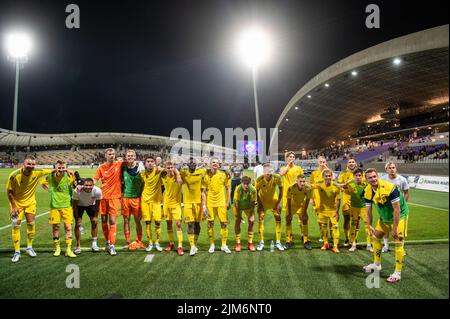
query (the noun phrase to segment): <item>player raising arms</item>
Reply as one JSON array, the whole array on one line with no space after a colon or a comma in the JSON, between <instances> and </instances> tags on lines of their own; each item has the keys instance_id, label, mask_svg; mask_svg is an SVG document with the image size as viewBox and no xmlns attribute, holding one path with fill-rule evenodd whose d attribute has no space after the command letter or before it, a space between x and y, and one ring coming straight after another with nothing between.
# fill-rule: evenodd
<instances>
[{"instance_id":1,"label":"player raising arms","mask_svg":"<svg viewBox=\"0 0 450 319\"><path fill-rule=\"evenodd\" d=\"M13 263L18 262L20 257L20 226L24 217L26 218L27 228L27 246L26 253L32 257L36 257L36 254L32 247L33 240L35 235L35 221L36 203L35 192L40 178L53 172L51 169L36 169L36 159L32 156L26 156L23 163L23 167L14 171L9 175L6 187L10 208L10 214L12 221L12 239L15 252L12 258Z\"/></svg>"},{"instance_id":2,"label":"player raising arms","mask_svg":"<svg viewBox=\"0 0 450 319\"><path fill-rule=\"evenodd\" d=\"M283 251L284 249L280 242L281 238L281 204L283 197L283 184L280 176L274 173L273 165L269 163L265 163L263 166L264 170L264 174L257 179L256 182L255 187L257 191L257 196L259 220L259 235L260 241L257 248L258 252L264 250L264 224L265 212L270 209L274 215L276 226L276 246L278 250Z\"/></svg>"},{"instance_id":3,"label":"player raising arms","mask_svg":"<svg viewBox=\"0 0 450 319\"><path fill-rule=\"evenodd\" d=\"M365 272L381 271L381 255L382 245L381 240L386 233L392 232L392 236L395 242L395 271L387 278L387 282L394 283L400 281L404 255L404 250L403 243L406 223L406 219L409 214L409 209L404 198L397 185L379 179L377 171L372 168L368 168L364 174L369 185L365 189L364 194L364 198L366 202L366 222L369 226L370 232L373 237L374 262L364 267ZM375 205L379 214L379 218L375 228L372 227L372 209Z\"/></svg>"},{"instance_id":4,"label":"player raising arms","mask_svg":"<svg viewBox=\"0 0 450 319\"><path fill-rule=\"evenodd\" d=\"M241 184L237 186L234 195L234 210L235 220L236 252L241 252L241 236L240 238L241 230L242 212L244 212L248 219L248 248L251 252L255 252L256 250L253 244L253 240L254 214L255 206L257 198L256 190L251 183L251 179L247 176L243 176Z\"/></svg>"},{"instance_id":5,"label":"player raising arms","mask_svg":"<svg viewBox=\"0 0 450 319\"><path fill-rule=\"evenodd\" d=\"M348 190L344 189L343 191L342 204L342 212L344 220L344 232L345 238L344 247L350 246L349 233L350 235L350 219L351 199L350 194ZM350 155L347 162L347 168L340 174L338 178L338 183L345 184L353 180L353 173L358 166L356 160Z\"/></svg>"},{"instance_id":6,"label":"player raising arms","mask_svg":"<svg viewBox=\"0 0 450 319\"><path fill-rule=\"evenodd\" d=\"M165 250L169 252L174 248L173 227L173 220L175 219L177 234L178 246L177 251L179 256L185 255L184 254L182 246L183 238L182 223L181 200L182 194L181 187L182 181L178 171L174 166L172 162L165 162L165 171L161 175L164 187L163 206L163 215L167 222L167 227L169 242Z\"/></svg>"},{"instance_id":7,"label":"player raising arms","mask_svg":"<svg viewBox=\"0 0 450 319\"><path fill-rule=\"evenodd\" d=\"M42 180L41 185L44 189L50 193L50 207L49 222L52 226L52 234L55 247L54 256L60 256L61 252L59 233L61 218L64 222L66 249L65 256L73 258L76 257L71 247L72 241L72 227L73 219L72 196L75 180L73 173L66 173L67 169L65 161L58 160L55 165L56 171Z\"/></svg>"},{"instance_id":8,"label":"player raising arms","mask_svg":"<svg viewBox=\"0 0 450 319\"><path fill-rule=\"evenodd\" d=\"M353 252L357 250L357 246L356 243L358 236L360 225L360 219L365 220L366 214L366 207L363 193L365 188L367 184L363 179L363 171L358 167L353 173L354 178L346 184L342 184L341 186L350 193L351 199L350 207L351 215L351 219L350 238L352 245L349 251ZM373 252L373 249L371 245L371 237L368 225L365 225L366 230L367 250Z\"/></svg>"},{"instance_id":9,"label":"player raising arms","mask_svg":"<svg viewBox=\"0 0 450 319\"><path fill-rule=\"evenodd\" d=\"M165 169L155 165L155 160L152 156L148 156L145 161L145 170L140 174L144 184L141 199L142 218L146 224L146 232L149 244L145 251L151 251L153 248L153 244L151 222L155 221L155 235L156 233L155 246L156 250L161 252L162 250L159 243L161 231L161 225L162 211L161 207L162 195L162 185L161 174Z\"/></svg>"},{"instance_id":10,"label":"player raising arms","mask_svg":"<svg viewBox=\"0 0 450 319\"><path fill-rule=\"evenodd\" d=\"M116 231L116 219L118 214L120 199L122 194L121 189L121 178L123 162L119 161L115 161L115 151L112 147L105 150L105 156L106 162L102 164L97 168L95 176L93 178L95 185L99 179L101 183L102 198L100 201L99 210L102 220L102 228L106 242L105 247L112 257L117 254L115 247Z\"/></svg>"},{"instance_id":11,"label":"player raising arms","mask_svg":"<svg viewBox=\"0 0 450 319\"><path fill-rule=\"evenodd\" d=\"M141 208L140 201L141 203L141 194L143 186L142 178L139 170L139 166L136 161L136 152L130 148L125 154L126 164L123 168L122 177L123 193L121 201L122 209L122 214L124 221L124 232L127 246L129 250L134 250L146 247L142 241ZM132 214L135 220L137 239L131 243L130 234L130 220Z\"/></svg>"},{"instance_id":12,"label":"player raising arms","mask_svg":"<svg viewBox=\"0 0 450 319\"><path fill-rule=\"evenodd\" d=\"M333 172L326 168L322 173L323 180L311 185L312 189L317 189L319 194L319 206L317 207L318 215L318 219L320 226L322 237L324 243L321 249L324 250L329 250L328 235L328 225L331 221L331 231L333 238L333 253L341 253L338 247L339 241L339 212L341 196L341 189L337 184L333 182Z\"/></svg>"},{"instance_id":13,"label":"player raising arms","mask_svg":"<svg viewBox=\"0 0 450 319\"><path fill-rule=\"evenodd\" d=\"M188 164L188 169L183 169L179 172L182 179L183 185L184 220L188 225L188 237L190 245L190 256L194 256L198 250L197 243L200 232L200 223L202 220L202 182L203 176L206 172L206 169L197 169L197 165L195 160L191 158Z\"/></svg>"},{"instance_id":14,"label":"player raising arms","mask_svg":"<svg viewBox=\"0 0 450 319\"><path fill-rule=\"evenodd\" d=\"M286 224L286 241L285 248L287 249L293 247L293 241L291 244L292 232L292 220L295 213L298 217L298 221L302 236L304 247L308 250L312 250L311 242L308 238L308 216L307 211L310 200L312 196L312 189L306 183L306 179L305 175L301 174L297 178L297 182L293 185L289 187L287 194Z\"/></svg>"},{"instance_id":15,"label":"player raising arms","mask_svg":"<svg viewBox=\"0 0 450 319\"><path fill-rule=\"evenodd\" d=\"M220 170L220 164L218 158L213 158L210 163L211 168L207 170L203 180L204 188L202 194L203 214L207 211L208 231L208 235L210 242L210 247L208 251L210 253L214 253L215 248L214 239L214 222L217 215L221 226L221 242L222 240L221 251L227 253L231 253L231 252L227 245L228 233L227 225L228 221L227 212L230 206L230 177L224 172Z\"/></svg>"}]
</instances>

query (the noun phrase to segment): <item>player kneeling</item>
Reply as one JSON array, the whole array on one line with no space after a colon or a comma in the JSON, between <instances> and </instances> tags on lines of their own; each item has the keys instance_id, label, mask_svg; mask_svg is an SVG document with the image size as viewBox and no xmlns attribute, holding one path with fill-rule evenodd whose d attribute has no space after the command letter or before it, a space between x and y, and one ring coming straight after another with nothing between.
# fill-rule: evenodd
<instances>
[{"instance_id":1,"label":"player kneeling","mask_svg":"<svg viewBox=\"0 0 450 319\"><path fill-rule=\"evenodd\" d=\"M236 252L241 252L241 242L240 238L241 230L242 212L246 213L248 220L248 249L253 252L257 251L256 250L253 244L253 236L254 216L255 204L257 199L256 190L251 184L251 180L248 176L244 176L240 185L236 187L234 195L234 210L235 220Z\"/></svg>"},{"instance_id":2,"label":"player kneeling","mask_svg":"<svg viewBox=\"0 0 450 319\"><path fill-rule=\"evenodd\" d=\"M63 219L65 231L66 244L67 246L65 256L73 258L76 257L71 247L72 241L72 225L73 221L72 198L72 191L75 183L75 179L72 173L67 173L67 170L65 162L58 160L55 165L56 171L44 179L41 184L44 189L50 192L50 207L49 222L52 226L52 231L55 248L54 256L60 256L61 252L59 234L59 230L61 219Z\"/></svg>"},{"instance_id":3,"label":"player kneeling","mask_svg":"<svg viewBox=\"0 0 450 319\"><path fill-rule=\"evenodd\" d=\"M309 203L312 196L312 189L306 185L306 179L305 175L301 174L297 176L297 182L288 188L287 197L286 231L286 243L284 248L287 249L293 247L292 236L292 222L294 213L298 216L298 220L302 236L304 247L309 250L312 250L311 242L308 238L308 216L307 211Z\"/></svg>"},{"instance_id":4,"label":"player kneeling","mask_svg":"<svg viewBox=\"0 0 450 319\"><path fill-rule=\"evenodd\" d=\"M73 194L73 209L76 222L75 226L76 248L74 252L76 254L81 254L81 248L80 246L81 236L80 228L82 224L82 218L85 211L88 216L91 223L92 251L94 252L98 252L99 248L97 244L98 224L98 213L100 200L102 199L102 193L99 187L95 186L92 178L86 178L81 185L77 187Z\"/></svg>"}]
</instances>

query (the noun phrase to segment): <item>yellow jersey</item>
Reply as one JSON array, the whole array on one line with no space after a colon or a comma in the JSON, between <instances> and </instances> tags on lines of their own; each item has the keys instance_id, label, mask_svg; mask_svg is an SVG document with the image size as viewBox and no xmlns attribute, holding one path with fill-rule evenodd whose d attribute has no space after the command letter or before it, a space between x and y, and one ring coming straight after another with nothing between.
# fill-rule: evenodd
<instances>
[{"instance_id":1,"label":"yellow jersey","mask_svg":"<svg viewBox=\"0 0 450 319\"><path fill-rule=\"evenodd\" d=\"M289 187L296 183L298 176L304 174L303 169L299 166L295 165L294 164L292 168L291 168L287 166L283 166L279 169L281 170L287 167L289 169L288 170L285 175L282 176L283 182L283 196L286 196Z\"/></svg>"},{"instance_id":2,"label":"yellow jersey","mask_svg":"<svg viewBox=\"0 0 450 319\"><path fill-rule=\"evenodd\" d=\"M275 204L278 200L279 196L278 197L277 187L282 189L283 185L282 180L280 176L274 173L269 181L265 179L264 175L259 176L256 181L255 186L259 200L264 206L270 206ZM284 189L283 192L284 194Z\"/></svg>"},{"instance_id":3,"label":"yellow jersey","mask_svg":"<svg viewBox=\"0 0 450 319\"><path fill-rule=\"evenodd\" d=\"M328 187L324 181L321 181L310 186L314 189L317 189L319 194L319 204L317 209L319 213L330 214L334 214L336 211L336 200L341 198L341 187L332 182Z\"/></svg>"},{"instance_id":4,"label":"yellow jersey","mask_svg":"<svg viewBox=\"0 0 450 319\"><path fill-rule=\"evenodd\" d=\"M144 184L141 199L143 202L147 202L160 203L162 198L162 192L161 185L162 187L161 173L166 170L162 169L158 170L154 167L153 170L149 171L146 169L140 173Z\"/></svg>"},{"instance_id":5,"label":"yellow jersey","mask_svg":"<svg viewBox=\"0 0 450 319\"><path fill-rule=\"evenodd\" d=\"M342 184L345 184L353 180L353 173L348 169L347 169L341 173L338 178L338 182ZM344 195L343 199L346 200L350 200L350 194L349 190L345 189L344 190Z\"/></svg>"},{"instance_id":6,"label":"yellow jersey","mask_svg":"<svg viewBox=\"0 0 450 319\"><path fill-rule=\"evenodd\" d=\"M291 206L291 212L295 212L299 210L300 209L302 209L304 204L309 201L312 195L312 189L311 187L307 185L300 189L299 188L297 184L293 184L295 185L290 186L287 192L287 200L290 202Z\"/></svg>"},{"instance_id":7,"label":"yellow jersey","mask_svg":"<svg viewBox=\"0 0 450 319\"><path fill-rule=\"evenodd\" d=\"M167 175L162 177L162 182L164 186L164 191L163 206L167 208L176 208L180 206L181 204L181 185L178 184L176 180L176 176L171 176Z\"/></svg>"},{"instance_id":8,"label":"yellow jersey","mask_svg":"<svg viewBox=\"0 0 450 319\"><path fill-rule=\"evenodd\" d=\"M197 169L192 173L188 170L184 169L180 171L180 175L182 179L183 183L183 200L185 204L200 204L202 200L201 197L202 181L205 174L207 170L205 169Z\"/></svg>"},{"instance_id":9,"label":"yellow jersey","mask_svg":"<svg viewBox=\"0 0 450 319\"><path fill-rule=\"evenodd\" d=\"M217 173L213 175L209 169L204 176L203 181L204 187L207 193L207 207L226 207L225 188L230 186L230 180L229 175L222 171L217 171Z\"/></svg>"},{"instance_id":10,"label":"yellow jersey","mask_svg":"<svg viewBox=\"0 0 450 319\"><path fill-rule=\"evenodd\" d=\"M311 185L321 181L323 181L322 172L320 169L316 169L318 170L313 171L310 176L310 183ZM315 203L315 207L318 207L319 203L319 192L317 189L313 189L312 194L312 198L314 199Z\"/></svg>"},{"instance_id":11,"label":"yellow jersey","mask_svg":"<svg viewBox=\"0 0 450 319\"><path fill-rule=\"evenodd\" d=\"M17 206L21 208L36 204L35 194L37 186L41 177L51 174L54 171L51 169L39 169L35 168L28 177L23 172L23 168L14 171L9 175L6 187L7 191L13 190L12 191L14 195L14 200Z\"/></svg>"}]
</instances>

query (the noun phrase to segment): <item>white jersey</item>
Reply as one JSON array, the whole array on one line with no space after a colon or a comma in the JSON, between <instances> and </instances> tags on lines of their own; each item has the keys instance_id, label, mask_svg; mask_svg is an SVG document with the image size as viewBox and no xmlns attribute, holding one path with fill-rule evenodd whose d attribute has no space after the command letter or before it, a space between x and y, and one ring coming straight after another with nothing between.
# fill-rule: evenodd
<instances>
[{"instance_id":1,"label":"white jersey","mask_svg":"<svg viewBox=\"0 0 450 319\"><path fill-rule=\"evenodd\" d=\"M402 176L397 174L396 178L395 179L391 179L387 174L383 179L389 182L396 184L399 188L399 189L402 193L408 190L409 188L408 182L406 178Z\"/></svg>"},{"instance_id":2,"label":"white jersey","mask_svg":"<svg viewBox=\"0 0 450 319\"><path fill-rule=\"evenodd\" d=\"M263 165L258 165L256 166L255 166L253 170L255 175L255 181L259 176L263 175L264 172Z\"/></svg>"},{"instance_id":3,"label":"white jersey","mask_svg":"<svg viewBox=\"0 0 450 319\"><path fill-rule=\"evenodd\" d=\"M78 191L79 190L74 190L72 199L80 202L78 202L78 206L85 207L95 205L96 201L102 199L102 192L99 187L95 186L94 186L91 192L85 192L84 190Z\"/></svg>"}]
</instances>

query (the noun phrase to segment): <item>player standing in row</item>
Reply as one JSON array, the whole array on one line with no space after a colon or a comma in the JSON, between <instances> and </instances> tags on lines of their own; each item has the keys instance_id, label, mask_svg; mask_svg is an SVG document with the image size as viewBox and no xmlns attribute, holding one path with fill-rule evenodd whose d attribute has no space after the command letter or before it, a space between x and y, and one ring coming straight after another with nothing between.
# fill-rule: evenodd
<instances>
[{"instance_id":1,"label":"player standing in row","mask_svg":"<svg viewBox=\"0 0 450 319\"><path fill-rule=\"evenodd\" d=\"M151 251L153 248L153 242L151 224L153 220L155 224L155 249L161 252L162 250L159 243L161 232L161 225L162 211L161 207L162 195L162 183L161 174L165 169L155 165L155 159L150 156L145 159L145 170L141 172L141 176L144 185L141 197L141 204L142 218L146 224L146 232L149 243L145 251Z\"/></svg>"},{"instance_id":2,"label":"player standing in row","mask_svg":"<svg viewBox=\"0 0 450 319\"><path fill-rule=\"evenodd\" d=\"M235 251L240 253L241 249L241 231L242 213L246 214L248 221L248 248L250 252L255 252L256 250L253 244L253 240L254 234L253 230L254 224L254 214L255 206L257 198L257 193L255 188L251 184L251 179L247 176L242 177L242 183L238 185L234 194L234 207L233 207L235 218L235 226L236 246Z\"/></svg>"},{"instance_id":3,"label":"player standing in row","mask_svg":"<svg viewBox=\"0 0 450 319\"><path fill-rule=\"evenodd\" d=\"M125 163L121 161L115 161L115 151L112 147L105 150L106 162L102 164L97 168L95 176L93 178L95 185L99 179L101 183L102 198L100 201L99 210L102 220L102 228L106 242L105 247L112 257L117 254L115 247L116 233L116 219L118 215L120 200L122 195L121 188L121 181L122 167Z\"/></svg>"},{"instance_id":4,"label":"player standing in row","mask_svg":"<svg viewBox=\"0 0 450 319\"><path fill-rule=\"evenodd\" d=\"M392 236L395 242L395 271L387 278L387 282L394 283L400 281L404 255L404 250L403 243L406 225L406 219L409 214L409 209L404 198L397 185L380 179L376 170L370 167L364 174L369 185L365 189L364 194L364 198L366 202L366 221L369 226L372 237L373 235L374 262L364 267L365 272L381 271L381 261L382 245L381 240L387 233L392 232ZM372 209L375 205L379 214L379 218L375 228L372 227Z\"/></svg>"},{"instance_id":5,"label":"player standing in row","mask_svg":"<svg viewBox=\"0 0 450 319\"><path fill-rule=\"evenodd\" d=\"M85 211L90 219L91 224L92 252L98 252L99 248L97 244L98 224L98 213L100 201L102 198L102 191L96 186L94 186L94 182L92 178L87 178L82 181L81 188L77 187L74 191L72 196L74 216L75 216L75 226L76 248L74 252L76 254L81 254L81 234L80 227L82 224L82 217Z\"/></svg>"},{"instance_id":6,"label":"player standing in row","mask_svg":"<svg viewBox=\"0 0 450 319\"><path fill-rule=\"evenodd\" d=\"M194 159L192 157L188 165L188 169L184 169L179 172L182 179L183 185L184 219L188 226L188 237L190 245L190 256L194 256L198 250L197 243L200 232L200 224L202 220L202 182L203 176L206 172L206 169L197 169L197 165Z\"/></svg>"},{"instance_id":7,"label":"player standing in row","mask_svg":"<svg viewBox=\"0 0 450 319\"><path fill-rule=\"evenodd\" d=\"M52 226L52 234L55 247L54 256L60 256L61 252L59 233L61 219L63 220L65 232L65 241L67 246L65 256L73 258L76 256L72 250L72 227L73 219L72 198L72 194L75 182L74 174L67 172L66 162L58 160L55 165L56 171L48 176L41 182L41 186L50 193L50 205L49 222Z\"/></svg>"},{"instance_id":8,"label":"player standing in row","mask_svg":"<svg viewBox=\"0 0 450 319\"><path fill-rule=\"evenodd\" d=\"M123 166L122 175L122 188L123 192L121 202L122 214L124 221L124 231L127 248L133 250L146 247L142 241L142 229L141 220L142 216L141 211L141 196L143 185L142 177L140 173L139 166L136 161L136 152L130 149L126 151L125 159L127 164ZM137 239L131 243L130 232L130 219L132 215L135 222Z\"/></svg>"},{"instance_id":9,"label":"player standing in row","mask_svg":"<svg viewBox=\"0 0 450 319\"><path fill-rule=\"evenodd\" d=\"M276 225L276 246L278 250L283 251L284 249L281 243L281 205L283 198L283 193L284 193L282 180L280 176L274 173L274 167L269 163L263 164L264 170L264 174L257 179L255 186L257 191L257 195L259 222L259 235L260 241L257 248L258 252L264 250L264 237L265 213L267 210L271 210L274 216Z\"/></svg>"},{"instance_id":10,"label":"player standing in row","mask_svg":"<svg viewBox=\"0 0 450 319\"><path fill-rule=\"evenodd\" d=\"M208 235L210 243L209 253L214 253L215 248L214 239L214 222L217 215L221 226L221 242L222 240L221 251L227 253L231 253L231 252L227 245L228 233L227 225L228 221L227 212L230 206L230 179L227 173L220 170L219 160L215 158L211 160L211 168L205 173L203 181L204 187L202 195L203 213L207 212L206 216L208 223L207 225L208 229Z\"/></svg>"},{"instance_id":11,"label":"player standing in row","mask_svg":"<svg viewBox=\"0 0 450 319\"><path fill-rule=\"evenodd\" d=\"M343 191L342 204L342 212L344 220L344 232L345 238L344 247L350 246L350 242L349 237L350 231L351 199L349 191L344 189ZM353 156L349 156L347 163L347 168L339 176L337 181L341 184L346 184L353 180L353 173L358 166L356 161Z\"/></svg>"},{"instance_id":12,"label":"player standing in row","mask_svg":"<svg viewBox=\"0 0 450 319\"><path fill-rule=\"evenodd\" d=\"M409 187L407 179L397 173L397 168L395 162L389 161L385 166L385 170L388 175L385 179L387 181L396 184L399 188L400 191L403 195L406 202L408 201L409 197ZM382 252L389 252L389 234L386 234L384 238L383 237L384 244ZM404 237L407 238L407 229L409 218L409 214L406 218L405 231Z\"/></svg>"},{"instance_id":13,"label":"player standing in row","mask_svg":"<svg viewBox=\"0 0 450 319\"><path fill-rule=\"evenodd\" d=\"M163 219L166 219L167 223L167 228L169 243L165 249L165 251L170 252L174 247L173 224L173 220L175 220L177 231L177 238L178 244L177 251L179 256L184 255L182 244L183 240L182 221L181 200L182 192L181 188L182 182L179 172L174 166L172 162L165 162L165 169L161 174L162 182L164 187L163 202Z\"/></svg>"},{"instance_id":14,"label":"player standing in row","mask_svg":"<svg viewBox=\"0 0 450 319\"><path fill-rule=\"evenodd\" d=\"M285 249L288 249L294 246L292 239L292 221L294 214L298 216L298 222L301 233L304 246L307 250L312 250L311 242L308 237L309 234L308 229L308 215L307 211L310 200L312 196L312 189L306 183L306 179L305 175L301 174L297 178L297 182L293 185L289 187L287 194L286 224L286 240Z\"/></svg>"},{"instance_id":15,"label":"player standing in row","mask_svg":"<svg viewBox=\"0 0 450 319\"><path fill-rule=\"evenodd\" d=\"M322 173L323 180L311 185L312 188L318 190L319 197L318 216L322 237L324 243L321 249L324 250L329 250L328 235L328 224L331 223L331 232L333 239L333 253L341 253L338 247L339 241L339 213L341 197L341 189L337 184L333 182L333 172L326 168Z\"/></svg>"},{"instance_id":16,"label":"player standing in row","mask_svg":"<svg viewBox=\"0 0 450 319\"><path fill-rule=\"evenodd\" d=\"M366 208L365 201L363 197L364 190L368 184L363 179L363 171L358 167L353 173L354 178L350 182L341 185L344 189L348 191L351 197L350 209L351 213L351 217L350 240L352 245L349 251L353 252L357 250L357 244L356 244L360 227L360 221L363 220L365 221L366 215ZM365 227L366 231L366 239L367 245L366 250L373 252L373 249L371 245L371 237L369 227L366 223Z\"/></svg>"},{"instance_id":17,"label":"player standing in row","mask_svg":"<svg viewBox=\"0 0 450 319\"><path fill-rule=\"evenodd\" d=\"M32 257L36 257L36 254L32 247L33 240L36 232L35 227L36 200L35 196L36 188L41 177L51 174L54 171L50 169L35 169L36 161L34 157L30 156L26 156L24 160L23 167L15 170L9 175L6 187L10 208L10 215L12 222L12 238L14 249L14 253L12 259L13 263L18 262L20 257L20 229L21 223L24 217L26 218L27 228L27 246L26 253Z\"/></svg>"},{"instance_id":18,"label":"player standing in row","mask_svg":"<svg viewBox=\"0 0 450 319\"><path fill-rule=\"evenodd\" d=\"M317 160L318 165L318 169L317 169L311 173L310 178L310 185L317 183L324 180L323 179L322 174L325 169L329 169L327 161L325 157L323 156L319 156ZM312 206L317 217L318 217L318 213L319 213L318 209L320 206L319 198L320 200L320 198L318 189L313 189L311 201ZM322 236L319 240L319 242L323 242ZM320 224L318 218L317 219L317 220L320 230ZM327 236L328 238L328 233Z\"/></svg>"}]
</instances>

